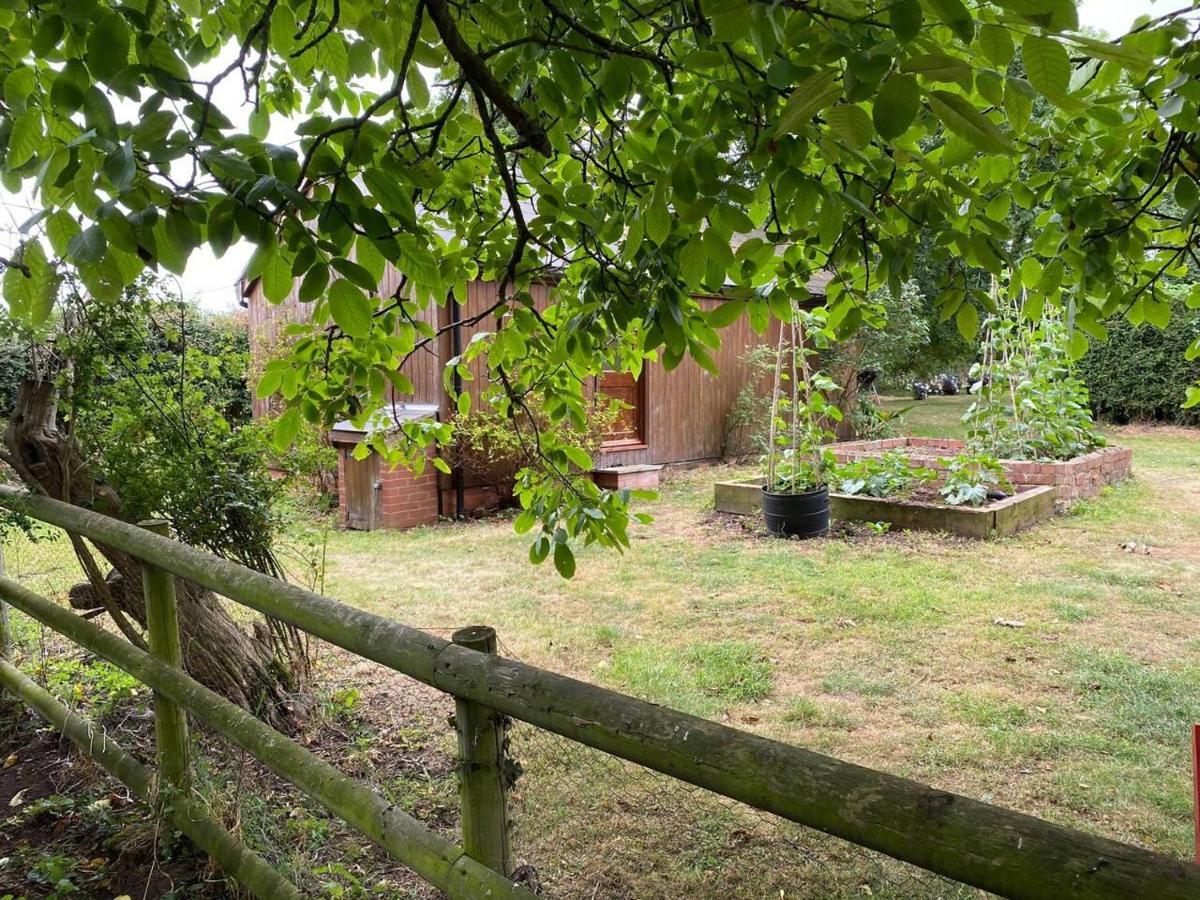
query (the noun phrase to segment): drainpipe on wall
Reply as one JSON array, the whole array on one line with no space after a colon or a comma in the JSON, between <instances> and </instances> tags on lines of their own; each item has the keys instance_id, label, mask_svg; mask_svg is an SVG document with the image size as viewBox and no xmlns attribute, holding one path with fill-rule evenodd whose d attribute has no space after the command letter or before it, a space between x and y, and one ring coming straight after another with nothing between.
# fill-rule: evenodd
<instances>
[{"instance_id":1,"label":"drainpipe on wall","mask_svg":"<svg viewBox=\"0 0 1200 900\"><path fill-rule=\"evenodd\" d=\"M458 358L462 352L461 329L461 307L455 295L452 291L450 297L451 331L452 353L454 358ZM451 479L455 494L455 520L464 519L465 498L463 473L461 465L455 464L451 471ZM461 376L456 367L453 377L453 383L455 394L461 393L463 385Z\"/></svg>"}]
</instances>

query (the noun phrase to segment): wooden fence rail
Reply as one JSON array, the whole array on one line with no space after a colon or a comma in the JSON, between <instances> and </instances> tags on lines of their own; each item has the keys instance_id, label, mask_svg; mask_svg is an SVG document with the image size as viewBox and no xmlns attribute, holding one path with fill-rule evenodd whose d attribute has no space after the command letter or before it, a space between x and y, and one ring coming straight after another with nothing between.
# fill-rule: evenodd
<instances>
[{"instance_id":1,"label":"wooden fence rail","mask_svg":"<svg viewBox=\"0 0 1200 900\"><path fill-rule=\"evenodd\" d=\"M518 719L618 757L985 890L1016 898L1200 898L1199 866L748 733L445 640L331 600L132 526L67 504L0 486L0 502L41 520L114 547L357 654L436 687L460 700ZM292 773L320 764L279 746L282 736L150 655L115 646L124 642L6 579L0 579L0 597L112 661L252 752L270 740L270 753L296 756ZM452 867L459 867L448 883L457 890L476 890L458 873L475 872L460 859L447 860L445 846L432 850L418 842L417 864L396 854L424 876L445 878ZM377 831L380 824L366 796L360 800L335 811ZM346 778L323 771L306 790L317 788L321 778Z\"/></svg>"}]
</instances>

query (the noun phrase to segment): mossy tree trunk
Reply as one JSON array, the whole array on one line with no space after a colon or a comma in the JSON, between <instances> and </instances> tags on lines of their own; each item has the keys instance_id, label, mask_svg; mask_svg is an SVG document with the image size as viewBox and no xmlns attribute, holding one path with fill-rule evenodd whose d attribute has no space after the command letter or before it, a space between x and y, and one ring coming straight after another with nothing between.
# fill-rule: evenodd
<instances>
[{"instance_id":1,"label":"mossy tree trunk","mask_svg":"<svg viewBox=\"0 0 1200 900\"><path fill-rule=\"evenodd\" d=\"M278 630L260 622L249 633L239 625L214 593L182 580L177 585L178 610L185 668L198 681L273 725L287 725L293 708L295 665L294 642L282 640ZM85 460L72 436L59 428L57 411L58 399L55 383L47 381L26 381L21 387L4 437L7 461L30 490L117 518L123 518L121 498ZM104 545L91 545L72 535L72 544L88 580L71 590L71 605L86 609L103 608L127 639L144 650L146 618L140 563L134 557Z\"/></svg>"}]
</instances>

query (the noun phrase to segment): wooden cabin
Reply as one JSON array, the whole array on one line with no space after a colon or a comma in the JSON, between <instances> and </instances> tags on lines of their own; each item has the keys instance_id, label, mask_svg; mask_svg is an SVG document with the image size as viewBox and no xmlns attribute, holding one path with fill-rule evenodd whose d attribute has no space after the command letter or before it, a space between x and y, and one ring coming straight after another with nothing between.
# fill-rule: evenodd
<instances>
[{"instance_id":1,"label":"wooden cabin","mask_svg":"<svg viewBox=\"0 0 1200 900\"><path fill-rule=\"evenodd\" d=\"M687 357L671 372L656 364L647 365L638 379L617 371L600 376L592 387L628 405L600 452L595 478L604 487L640 487L656 484L660 468L718 460L723 456L727 417L741 389L754 377L745 362L746 351L772 337L755 334L746 317L722 331L722 346L713 355L721 376L715 378ZM461 516L489 506L494 500L482 486L427 470L419 477L405 470L390 471L371 455L365 460L353 459L353 446L365 436L344 422L330 434L339 456L339 508L344 526L352 528L405 527L436 522L439 516ZM477 281L468 285L468 296L455 313L451 306L431 304L425 314L430 324L441 331L438 343L407 361L404 371L415 387L411 396L394 396L395 411L409 410L448 421L455 410L443 386L442 371L457 347L465 347L475 332L495 327L490 319L475 325L465 324L495 302L499 288L496 282ZM243 302L249 313L252 378L256 378L266 361L281 350L285 326L308 319L312 304L301 303L294 293L278 305L267 301L257 280L243 285ZM477 395L484 381L484 362L475 360L467 389ZM390 295L398 284L399 274L389 266L380 293ZM538 283L531 288L537 305L549 303L551 286ZM255 397L253 412L256 419L268 413L271 400ZM829 277L817 276L808 286L815 295L823 294ZM720 299L703 298L701 304L716 306ZM455 320L465 323L458 330L450 327Z\"/></svg>"}]
</instances>

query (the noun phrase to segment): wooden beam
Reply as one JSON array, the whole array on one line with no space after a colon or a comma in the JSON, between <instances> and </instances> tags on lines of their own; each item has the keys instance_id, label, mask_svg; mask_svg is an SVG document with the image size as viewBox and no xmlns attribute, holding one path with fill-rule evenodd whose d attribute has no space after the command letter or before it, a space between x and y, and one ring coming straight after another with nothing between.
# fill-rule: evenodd
<instances>
[{"instance_id":1,"label":"wooden beam","mask_svg":"<svg viewBox=\"0 0 1200 900\"><path fill-rule=\"evenodd\" d=\"M467 856L463 849L435 833L384 798L224 698L118 636L25 589L9 579L0 576L0 595L21 611L119 667L185 709L342 819L452 898L531 898L533 894Z\"/></svg>"}]
</instances>

